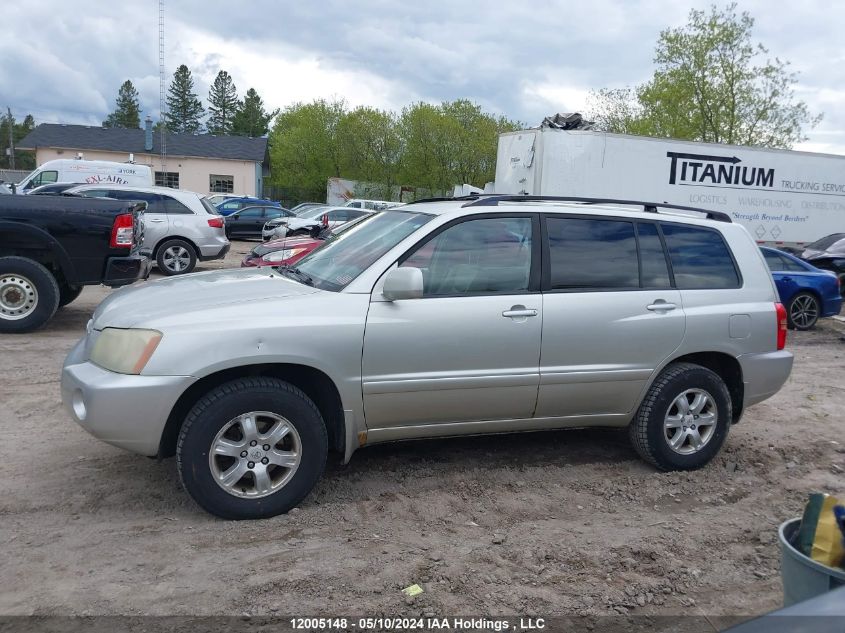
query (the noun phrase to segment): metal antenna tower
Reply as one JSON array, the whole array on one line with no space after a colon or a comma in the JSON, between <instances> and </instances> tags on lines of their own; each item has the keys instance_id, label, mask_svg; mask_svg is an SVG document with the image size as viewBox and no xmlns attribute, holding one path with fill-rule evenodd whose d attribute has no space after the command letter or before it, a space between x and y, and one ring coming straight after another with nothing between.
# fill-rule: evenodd
<instances>
[{"instance_id":1,"label":"metal antenna tower","mask_svg":"<svg viewBox=\"0 0 845 633\"><path fill-rule=\"evenodd\" d=\"M164 0L159 0L159 10L158 14L159 18L158 28L159 38L159 64L160 86L160 145L161 167L162 174L167 171L166 166L167 153L166 138L166 84L165 61L165 34L164 11Z\"/></svg>"}]
</instances>

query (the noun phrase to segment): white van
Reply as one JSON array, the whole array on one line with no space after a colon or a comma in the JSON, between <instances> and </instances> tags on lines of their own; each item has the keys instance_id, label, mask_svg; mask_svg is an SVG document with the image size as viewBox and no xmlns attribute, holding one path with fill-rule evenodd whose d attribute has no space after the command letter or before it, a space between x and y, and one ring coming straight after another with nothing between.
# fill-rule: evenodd
<instances>
[{"instance_id":1,"label":"white van","mask_svg":"<svg viewBox=\"0 0 845 633\"><path fill-rule=\"evenodd\" d=\"M149 187L153 185L152 173L149 166L126 163L77 159L58 159L45 162L34 170L18 183L9 187L13 193L26 193L33 188L43 185L58 182L88 184L114 184Z\"/></svg>"}]
</instances>

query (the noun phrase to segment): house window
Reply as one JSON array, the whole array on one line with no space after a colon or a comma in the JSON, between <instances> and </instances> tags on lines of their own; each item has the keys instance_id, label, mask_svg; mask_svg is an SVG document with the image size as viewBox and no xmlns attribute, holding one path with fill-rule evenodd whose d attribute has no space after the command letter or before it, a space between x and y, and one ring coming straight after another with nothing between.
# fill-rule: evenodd
<instances>
[{"instance_id":1,"label":"house window","mask_svg":"<svg viewBox=\"0 0 845 633\"><path fill-rule=\"evenodd\" d=\"M212 174L210 177L209 191L213 193L233 193L234 189L234 183L233 185L234 178L230 175L216 175Z\"/></svg>"},{"instance_id":2,"label":"house window","mask_svg":"<svg viewBox=\"0 0 845 633\"><path fill-rule=\"evenodd\" d=\"M155 185L177 189L179 188L179 172L165 172L155 171Z\"/></svg>"}]
</instances>

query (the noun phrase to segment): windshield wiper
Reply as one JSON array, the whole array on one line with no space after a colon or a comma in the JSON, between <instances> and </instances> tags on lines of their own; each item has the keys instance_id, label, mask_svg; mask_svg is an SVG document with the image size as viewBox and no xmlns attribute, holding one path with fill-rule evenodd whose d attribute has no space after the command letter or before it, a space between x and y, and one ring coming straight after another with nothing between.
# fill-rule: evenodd
<instances>
[{"instance_id":1,"label":"windshield wiper","mask_svg":"<svg viewBox=\"0 0 845 633\"><path fill-rule=\"evenodd\" d=\"M311 276L290 265L284 265L277 268L281 273L293 278L302 283L309 286L314 286L314 281Z\"/></svg>"}]
</instances>

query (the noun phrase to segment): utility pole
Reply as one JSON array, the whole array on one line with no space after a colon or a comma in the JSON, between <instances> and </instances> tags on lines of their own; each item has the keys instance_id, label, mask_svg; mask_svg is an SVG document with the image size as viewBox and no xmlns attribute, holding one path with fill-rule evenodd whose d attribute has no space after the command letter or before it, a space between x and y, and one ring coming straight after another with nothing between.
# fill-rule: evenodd
<instances>
[{"instance_id":1,"label":"utility pole","mask_svg":"<svg viewBox=\"0 0 845 633\"><path fill-rule=\"evenodd\" d=\"M14 121L10 107L7 106L9 135L9 145L10 167L11 171L15 169L15 160L14 137Z\"/></svg>"},{"instance_id":2,"label":"utility pole","mask_svg":"<svg viewBox=\"0 0 845 633\"><path fill-rule=\"evenodd\" d=\"M160 90L160 151L161 169L162 173L166 172L167 151L166 138L167 131L166 118L166 85L165 62L165 17L164 0L159 0L159 21L158 25L159 45L159 68Z\"/></svg>"}]
</instances>

